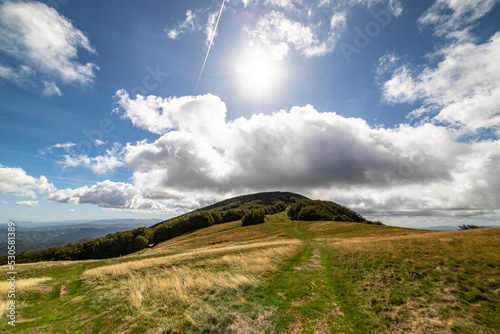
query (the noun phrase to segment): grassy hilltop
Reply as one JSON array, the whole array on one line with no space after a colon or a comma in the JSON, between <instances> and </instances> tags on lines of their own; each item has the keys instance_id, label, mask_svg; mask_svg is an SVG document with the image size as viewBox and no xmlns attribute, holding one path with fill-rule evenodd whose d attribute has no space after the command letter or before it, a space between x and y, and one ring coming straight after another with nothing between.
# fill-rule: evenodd
<instances>
[{"instance_id":1,"label":"grassy hilltop","mask_svg":"<svg viewBox=\"0 0 500 334\"><path fill-rule=\"evenodd\" d=\"M500 333L500 279L500 228L494 228L447 232L415 230L364 223L354 212L330 202L317 202L291 196L288 203L281 199L269 202L239 201L235 207L232 201L194 213L233 210L265 210L263 206L276 206L279 201L286 204L286 210L268 214L264 223L242 227L240 219L214 224L176 236L123 257L104 259L18 264L18 290L16 327L10 327L5 316L0 319L0 332L21 333L307 333ZM7 284L0 283L0 312L5 312ZM296 220L303 209L300 217L323 218L331 221ZM342 216L352 221L333 221Z\"/></svg>"}]
</instances>

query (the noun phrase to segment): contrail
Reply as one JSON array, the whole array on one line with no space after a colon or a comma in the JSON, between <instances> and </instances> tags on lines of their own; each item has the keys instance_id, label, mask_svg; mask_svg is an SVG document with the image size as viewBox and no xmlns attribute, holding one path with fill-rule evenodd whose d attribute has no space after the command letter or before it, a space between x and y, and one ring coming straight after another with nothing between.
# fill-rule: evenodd
<instances>
[{"instance_id":1,"label":"contrail","mask_svg":"<svg viewBox=\"0 0 500 334\"><path fill-rule=\"evenodd\" d=\"M195 91L195 95L197 92L198 88L207 60L209 53L211 49L216 32L218 25L222 12L225 2L225 0L223 0L220 11L218 15L218 16L210 42L203 64L198 80Z\"/></svg>"}]
</instances>

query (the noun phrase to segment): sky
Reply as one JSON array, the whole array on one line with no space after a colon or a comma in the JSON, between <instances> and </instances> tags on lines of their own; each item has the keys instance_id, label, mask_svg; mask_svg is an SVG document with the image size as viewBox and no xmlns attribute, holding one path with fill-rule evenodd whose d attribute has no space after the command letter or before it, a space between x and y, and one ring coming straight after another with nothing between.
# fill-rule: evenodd
<instances>
[{"instance_id":1,"label":"sky","mask_svg":"<svg viewBox=\"0 0 500 334\"><path fill-rule=\"evenodd\" d=\"M466 224L497 225L500 219L500 6L496 0L297 0L137 1L52 0L46 1L0 1L0 220L47 221L78 219L132 218L157 218L161 220L234 196L263 191L292 191L315 199L332 200L389 225L413 227Z\"/></svg>"}]
</instances>

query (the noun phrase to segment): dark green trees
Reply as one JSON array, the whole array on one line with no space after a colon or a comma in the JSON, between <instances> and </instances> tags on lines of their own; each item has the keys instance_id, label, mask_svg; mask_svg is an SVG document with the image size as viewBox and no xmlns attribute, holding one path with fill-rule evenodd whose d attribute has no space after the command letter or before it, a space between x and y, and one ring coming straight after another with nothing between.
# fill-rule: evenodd
<instances>
[{"instance_id":1,"label":"dark green trees","mask_svg":"<svg viewBox=\"0 0 500 334\"><path fill-rule=\"evenodd\" d=\"M255 209L257 210L252 210L246 213L241 220L242 222L242 226L246 226L258 224L263 223L265 220L265 211L262 209Z\"/></svg>"},{"instance_id":2,"label":"dark green trees","mask_svg":"<svg viewBox=\"0 0 500 334\"><path fill-rule=\"evenodd\" d=\"M326 221L341 221L362 222L367 221L361 215L345 207L333 202L314 200L301 200L296 203L290 205L287 211L287 215L293 220L298 220L313 221L317 220Z\"/></svg>"}]
</instances>

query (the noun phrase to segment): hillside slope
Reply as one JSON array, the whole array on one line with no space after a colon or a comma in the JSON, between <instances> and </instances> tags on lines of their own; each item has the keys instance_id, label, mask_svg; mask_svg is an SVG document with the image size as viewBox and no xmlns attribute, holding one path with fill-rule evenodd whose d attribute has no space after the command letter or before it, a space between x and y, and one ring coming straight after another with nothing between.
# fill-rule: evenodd
<instances>
[{"instance_id":1,"label":"hillside slope","mask_svg":"<svg viewBox=\"0 0 500 334\"><path fill-rule=\"evenodd\" d=\"M288 192L269 192L241 196L226 200L156 224L148 228L142 227L127 231L110 234L105 237L97 238L83 242L59 247L50 248L38 253L34 252L19 255L17 261L23 263L42 261L99 259L123 256L140 250L151 244L156 244L169 239L210 226L242 219L242 225L249 225L263 222L266 214L273 214L285 211L291 204L309 201L308 209L321 201L311 201L301 195ZM344 213L340 218L349 221L364 221L363 217L352 211L331 202L321 202L323 206L328 203L328 207L342 208Z\"/></svg>"},{"instance_id":2,"label":"hillside slope","mask_svg":"<svg viewBox=\"0 0 500 334\"><path fill-rule=\"evenodd\" d=\"M500 329L498 310L500 306L500 228L445 232L415 230L350 222L292 221L283 213L270 215L264 224L241 227L238 221L214 225L159 243L150 250L114 259L85 261L49 262L19 265L17 323L13 329L4 315L0 319L0 331L19 333L143 333L147 332L200 333L498 333ZM0 293L0 313L6 311L6 293ZM8 284L0 286L0 290L8 288Z\"/></svg>"},{"instance_id":3,"label":"hillside slope","mask_svg":"<svg viewBox=\"0 0 500 334\"><path fill-rule=\"evenodd\" d=\"M161 224L167 224L173 221L185 218L196 213L207 212L215 212L219 214L224 222L232 221L241 219L242 215L249 210L262 209L266 211L273 211L272 209L278 205L279 212L284 211L279 204L283 203L285 207L300 200L308 199L305 196L298 194L287 192L264 192L239 196L221 201L185 214L181 216L166 220L152 226L152 228L159 226Z\"/></svg>"}]
</instances>

